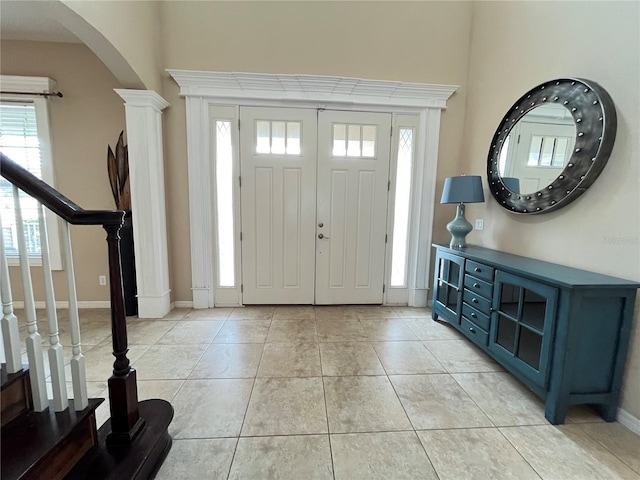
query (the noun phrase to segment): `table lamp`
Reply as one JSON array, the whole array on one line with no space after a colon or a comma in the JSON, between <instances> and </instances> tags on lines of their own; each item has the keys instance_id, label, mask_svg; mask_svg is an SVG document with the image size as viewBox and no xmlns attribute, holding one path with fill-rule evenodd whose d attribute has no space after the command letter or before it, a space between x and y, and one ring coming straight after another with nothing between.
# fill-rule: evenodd
<instances>
[{"instance_id":1,"label":"table lamp","mask_svg":"<svg viewBox=\"0 0 640 480\"><path fill-rule=\"evenodd\" d=\"M450 248L461 248L466 247L465 237L472 229L472 225L466 220L464 214L465 208L464 203L480 203L484 202L484 197L481 178L480 176L459 176L445 178L443 193L441 199L441 204L458 203L456 216L452 221L447 224L447 229L452 236L450 244Z\"/></svg>"}]
</instances>

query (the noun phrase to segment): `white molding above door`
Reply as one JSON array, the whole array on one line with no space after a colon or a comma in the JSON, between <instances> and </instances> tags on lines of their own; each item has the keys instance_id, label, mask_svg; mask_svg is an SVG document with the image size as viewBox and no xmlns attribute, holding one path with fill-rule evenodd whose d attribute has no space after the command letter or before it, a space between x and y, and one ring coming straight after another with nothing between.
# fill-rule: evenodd
<instances>
[{"instance_id":1,"label":"white molding above door","mask_svg":"<svg viewBox=\"0 0 640 480\"><path fill-rule=\"evenodd\" d=\"M197 96L201 97L289 101L306 101L335 103L350 103L368 105L419 107L426 108L446 108L446 102L459 86L412 83L396 81L370 80L345 77L338 77L290 74L270 74L176 70L166 70L179 85L181 96Z\"/></svg>"},{"instance_id":2,"label":"white molding above door","mask_svg":"<svg viewBox=\"0 0 640 480\"><path fill-rule=\"evenodd\" d=\"M186 98L187 142L189 173L191 253L193 308L208 308L214 306L215 277L212 250L213 213L212 209L213 187L210 171L210 126L208 114L210 105L287 106L418 114L420 118L419 142L415 168L416 179L410 235L413 239L410 256L413 261L410 273L409 306L426 306L432 223L435 198L435 175L437 167L440 113L458 86L426 84L327 76L194 71L168 69L169 73L180 87L180 95Z\"/></svg>"}]
</instances>

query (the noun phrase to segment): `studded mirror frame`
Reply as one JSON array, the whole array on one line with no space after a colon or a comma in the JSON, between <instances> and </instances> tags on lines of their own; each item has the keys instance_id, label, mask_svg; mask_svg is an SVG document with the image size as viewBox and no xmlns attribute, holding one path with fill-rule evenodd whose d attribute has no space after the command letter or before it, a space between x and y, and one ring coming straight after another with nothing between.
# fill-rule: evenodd
<instances>
[{"instance_id":1,"label":"studded mirror frame","mask_svg":"<svg viewBox=\"0 0 640 480\"><path fill-rule=\"evenodd\" d=\"M514 213L523 214L538 214L551 212L568 204L581 195L595 180L604 168L612 151L616 135L617 121L615 106L609 94L596 82L578 78L554 79L530 90L518 100L503 118L492 140L487 162L487 176L491 193L502 207ZM512 129L523 116L533 109L544 104L559 104L564 106L571 112L576 128L576 140L573 152L561 173L553 182L536 192L522 194L509 191L499 174L498 164L501 148Z\"/></svg>"}]
</instances>

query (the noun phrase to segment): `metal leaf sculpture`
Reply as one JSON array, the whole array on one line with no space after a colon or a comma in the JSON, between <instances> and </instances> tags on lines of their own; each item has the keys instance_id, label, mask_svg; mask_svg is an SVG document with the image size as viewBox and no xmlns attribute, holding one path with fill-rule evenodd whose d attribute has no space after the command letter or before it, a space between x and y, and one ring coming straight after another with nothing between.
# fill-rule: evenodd
<instances>
[{"instance_id":1,"label":"metal leaf sculpture","mask_svg":"<svg viewBox=\"0 0 640 480\"><path fill-rule=\"evenodd\" d=\"M115 154L109 145L108 148L108 161L107 163L109 180L116 207L120 210L130 211L131 207L131 199L129 181L128 147L124 145L123 136L123 130L119 136L115 149Z\"/></svg>"}]
</instances>

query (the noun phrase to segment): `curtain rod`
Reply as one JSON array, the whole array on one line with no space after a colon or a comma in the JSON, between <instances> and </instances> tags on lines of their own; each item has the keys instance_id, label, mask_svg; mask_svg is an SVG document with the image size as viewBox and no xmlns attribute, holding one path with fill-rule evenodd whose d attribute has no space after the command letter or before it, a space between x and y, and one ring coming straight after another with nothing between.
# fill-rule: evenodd
<instances>
[{"instance_id":1,"label":"curtain rod","mask_svg":"<svg viewBox=\"0 0 640 480\"><path fill-rule=\"evenodd\" d=\"M24 95L33 95L46 96L44 97L51 96L56 96L60 98L64 97L62 96L64 95L60 92L44 92L40 93L32 92L24 92L4 91L0 91L0 94Z\"/></svg>"}]
</instances>

